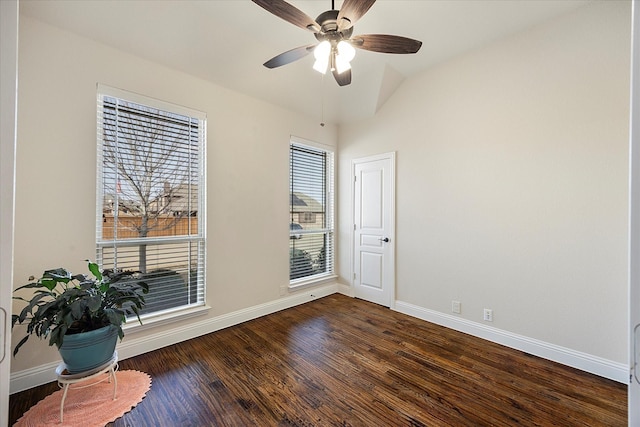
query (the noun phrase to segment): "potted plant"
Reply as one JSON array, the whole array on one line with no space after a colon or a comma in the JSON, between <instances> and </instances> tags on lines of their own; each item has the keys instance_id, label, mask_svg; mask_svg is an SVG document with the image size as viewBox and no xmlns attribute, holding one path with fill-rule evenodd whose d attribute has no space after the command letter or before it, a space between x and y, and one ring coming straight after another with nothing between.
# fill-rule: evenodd
<instances>
[{"instance_id":1,"label":"potted plant","mask_svg":"<svg viewBox=\"0 0 640 427\"><path fill-rule=\"evenodd\" d=\"M33 289L33 296L29 300L16 295L13 298L27 303L18 315L12 315L12 327L28 321L26 335L17 345L13 353L14 357L32 334L42 339L49 337L49 345L56 345L69 372L74 373L87 371L98 367L109 361L113 355L118 337L123 338L122 324L126 321L127 316L135 314L140 322L139 311L145 303L144 296L148 291L148 284L137 279L141 276L138 272L126 271L101 270L97 264L87 260L90 273L93 277L82 274L74 274L63 268L44 271L42 277L36 280L30 276L32 282L17 288L14 293L26 289ZM86 340L90 341L87 347Z\"/></svg>"}]
</instances>

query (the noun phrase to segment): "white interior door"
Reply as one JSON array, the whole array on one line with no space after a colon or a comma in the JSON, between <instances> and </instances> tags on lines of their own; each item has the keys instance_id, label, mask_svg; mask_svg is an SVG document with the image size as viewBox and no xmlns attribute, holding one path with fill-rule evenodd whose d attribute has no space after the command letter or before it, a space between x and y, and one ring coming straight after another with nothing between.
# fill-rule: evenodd
<instances>
[{"instance_id":1,"label":"white interior door","mask_svg":"<svg viewBox=\"0 0 640 427\"><path fill-rule=\"evenodd\" d=\"M633 34L632 43L631 97L630 140L631 173L630 184L630 204L629 287L629 347L630 381L628 391L628 426L640 426L640 8L634 0L632 4L633 16L632 30Z\"/></svg>"},{"instance_id":2,"label":"white interior door","mask_svg":"<svg viewBox=\"0 0 640 427\"><path fill-rule=\"evenodd\" d=\"M353 164L354 178L354 253L353 258L354 272L353 277L354 293L356 297L392 308L395 298L395 197L394 193L395 161L394 152L380 155L354 160Z\"/></svg>"},{"instance_id":3,"label":"white interior door","mask_svg":"<svg viewBox=\"0 0 640 427\"><path fill-rule=\"evenodd\" d=\"M2 57L0 64L0 119L0 345L0 427L8 426L10 379L11 345L11 330L10 326L13 260L13 235L14 201L16 125L16 107L18 35L18 1L14 0L0 1L0 50Z\"/></svg>"}]
</instances>

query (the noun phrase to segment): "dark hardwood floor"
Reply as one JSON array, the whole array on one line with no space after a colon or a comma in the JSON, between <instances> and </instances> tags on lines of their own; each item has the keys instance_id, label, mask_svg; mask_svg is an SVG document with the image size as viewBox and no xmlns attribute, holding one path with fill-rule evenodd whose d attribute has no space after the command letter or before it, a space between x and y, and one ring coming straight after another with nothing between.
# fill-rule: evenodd
<instances>
[{"instance_id":1,"label":"dark hardwood floor","mask_svg":"<svg viewBox=\"0 0 640 427\"><path fill-rule=\"evenodd\" d=\"M146 371L153 379L151 390L137 407L114 422L113 426L509 426L625 426L627 422L627 386L416 319L367 302L336 294L195 339L122 361L119 368ZM57 389L55 382L10 396L10 425L32 405Z\"/></svg>"}]
</instances>

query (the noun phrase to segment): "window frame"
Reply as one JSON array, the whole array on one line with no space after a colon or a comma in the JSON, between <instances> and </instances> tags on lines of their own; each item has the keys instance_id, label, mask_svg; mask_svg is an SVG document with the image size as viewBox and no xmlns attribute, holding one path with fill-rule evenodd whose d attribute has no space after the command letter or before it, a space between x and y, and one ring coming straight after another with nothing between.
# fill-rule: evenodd
<instances>
[{"instance_id":1,"label":"window frame","mask_svg":"<svg viewBox=\"0 0 640 427\"><path fill-rule=\"evenodd\" d=\"M124 90L97 84L97 103L96 132L97 152L96 161L97 165L96 178L96 262L104 269L103 253L105 249L118 247L123 248L135 246L141 243L151 246L171 244L178 242L187 245L185 257L191 256L194 244L197 252L195 261L189 261L189 265L195 266L196 294L197 301L171 308L155 310L140 316L146 326L162 324L204 313L210 308L206 304L206 185L206 162L207 118L206 113ZM198 122L197 142L198 146L197 171L197 226L196 232L189 226L189 232L183 235L173 236L130 238L103 238L103 217L106 194L104 180L104 114L105 98L111 98L190 118ZM130 322L126 329L137 329L143 326L137 322ZM189 270L189 281L193 278ZM189 198L191 193L189 188Z\"/></svg>"},{"instance_id":2,"label":"window frame","mask_svg":"<svg viewBox=\"0 0 640 427\"><path fill-rule=\"evenodd\" d=\"M289 278L289 289L293 290L312 285L329 281L336 278L335 267L336 252L335 233L335 153L333 147L301 138L292 135L290 138L288 154L289 158L289 222L291 222L292 214L299 214L291 211L292 172L291 155L293 146L324 152L326 155L326 163L324 172L325 176L325 196L326 204L324 213L325 217L325 226L321 229L317 229L309 231L303 230L292 230L289 226L289 237L290 245L292 239L296 239L295 235L304 235L324 233L326 241L328 246L326 262L327 262L326 271L319 273L294 279ZM290 254L290 268L289 272L291 277L291 251Z\"/></svg>"}]
</instances>

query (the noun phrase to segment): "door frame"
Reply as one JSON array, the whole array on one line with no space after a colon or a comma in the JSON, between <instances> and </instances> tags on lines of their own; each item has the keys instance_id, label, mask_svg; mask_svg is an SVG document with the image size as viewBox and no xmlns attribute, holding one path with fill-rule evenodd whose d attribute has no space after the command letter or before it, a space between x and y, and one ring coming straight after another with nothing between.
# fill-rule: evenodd
<instances>
[{"instance_id":1,"label":"door frame","mask_svg":"<svg viewBox=\"0 0 640 427\"><path fill-rule=\"evenodd\" d=\"M629 184L629 251L628 265L629 271L628 284L629 288L628 295L628 349L630 374L628 388L628 425L633 426L640 426L640 404L631 404L640 401L640 361L637 354L640 349L640 338L636 332L636 325L640 325L640 164L640 8L633 0L632 5L632 37L630 105L629 162L630 171Z\"/></svg>"},{"instance_id":2,"label":"door frame","mask_svg":"<svg viewBox=\"0 0 640 427\"><path fill-rule=\"evenodd\" d=\"M2 34L0 41L2 56L0 67L0 92L6 95L0 101L0 170L0 239L0 329L0 343L1 347L0 352L0 414L7 414L0 417L0 427L8 426L10 382L11 350L11 297L13 285L13 273L15 189L15 164L17 113L17 93L18 75L17 75L19 8L18 0L0 1L0 27Z\"/></svg>"},{"instance_id":3,"label":"door frame","mask_svg":"<svg viewBox=\"0 0 640 427\"><path fill-rule=\"evenodd\" d=\"M391 224L389 232L390 262L393 270L391 276L393 279L389 293L389 298L388 305L390 309L395 310L396 292L396 259L395 255L396 249L396 197L395 193L396 169L396 152L394 151L352 159L351 164L351 194L350 198L351 202L350 226L350 275L349 279L350 287L350 296L355 297L355 283L354 281L355 267L355 196L356 192L355 171L358 164L381 160L389 160L390 166L390 211L390 220Z\"/></svg>"}]
</instances>

